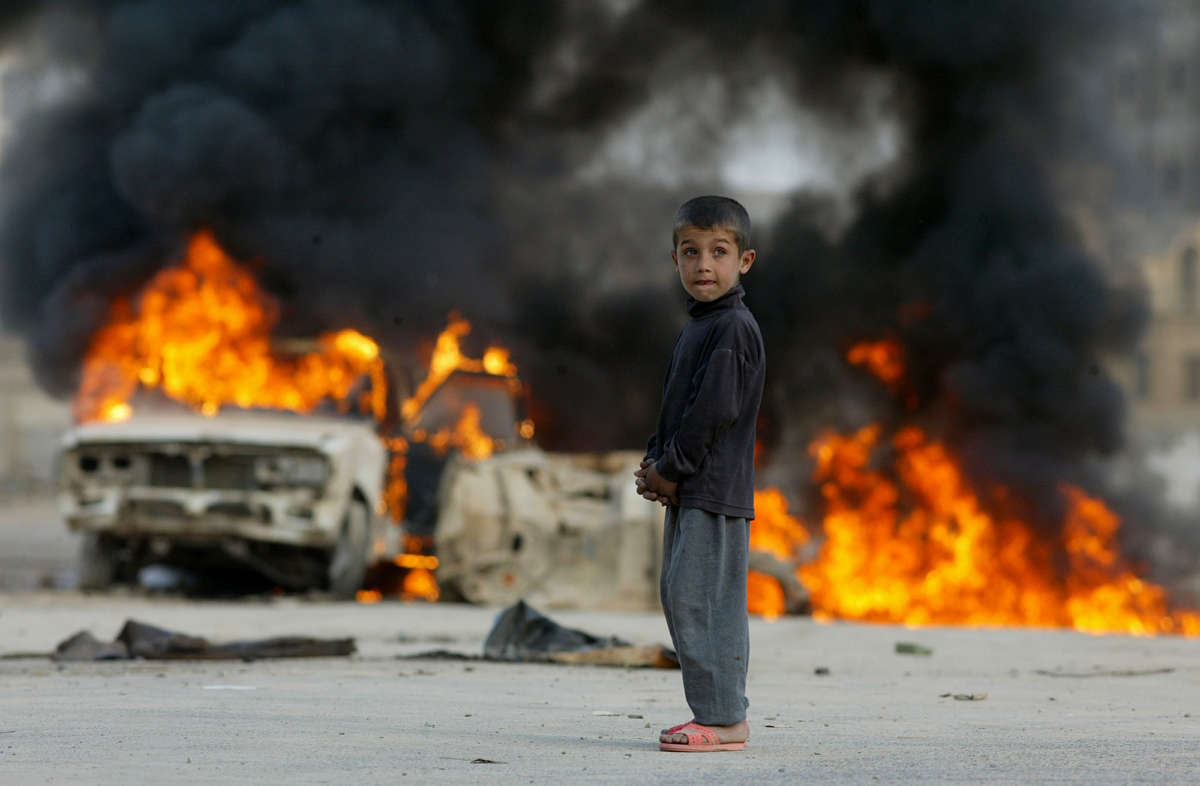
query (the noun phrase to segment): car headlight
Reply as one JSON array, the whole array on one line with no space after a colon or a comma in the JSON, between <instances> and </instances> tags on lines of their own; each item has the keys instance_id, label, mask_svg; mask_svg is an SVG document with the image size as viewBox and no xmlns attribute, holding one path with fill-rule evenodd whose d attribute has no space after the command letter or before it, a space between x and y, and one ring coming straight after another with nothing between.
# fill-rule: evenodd
<instances>
[{"instance_id":1,"label":"car headlight","mask_svg":"<svg viewBox=\"0 0 1200 786\"><path fill-rule=\"evenodd\" d=\"M255 480L264 485L324 486L329 477L329 463L325 457L318 455L279 455L259 458L255 466Z\"/></svg>"}]
</instances>

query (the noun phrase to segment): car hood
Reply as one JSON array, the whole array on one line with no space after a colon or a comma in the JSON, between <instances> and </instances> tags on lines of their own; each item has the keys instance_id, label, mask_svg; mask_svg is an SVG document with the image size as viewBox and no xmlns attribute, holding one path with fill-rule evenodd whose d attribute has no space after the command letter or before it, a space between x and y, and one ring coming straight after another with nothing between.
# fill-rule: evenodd
<instances>
[{"instance_id":1,"label":"car hood","mask_svg":"<svg viewBox=\"0 0 1200 786\"><path fill-rule=\"evenodd\" d=\"M188 414L138 415L126 421L114 423L95 422L78 425L63 435L63 447L70 448L80 444L107 442L218 442L253 445L328 448L349 439L375 436L369 422L342 418L281 413L222 412L212 417Z\"/></svg>"}]
</instances>

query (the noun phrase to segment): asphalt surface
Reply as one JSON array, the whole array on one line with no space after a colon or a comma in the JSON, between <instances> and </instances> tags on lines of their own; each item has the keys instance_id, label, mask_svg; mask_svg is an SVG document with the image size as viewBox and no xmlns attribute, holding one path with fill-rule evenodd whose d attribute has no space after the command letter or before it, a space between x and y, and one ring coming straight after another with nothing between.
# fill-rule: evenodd
<instances>
[{"instance_id":1,"label":"asphalt surface","mask_svg":"<svg viewBox=\"0 0 1200 786\"><path fill-rule=\"evenodd\" d=\"M66 589L76 586L75 556L78 549L78 536L69 532L62 520L53 501L48 498L18 496L0 499L0 591L25 590L40 588Z\"/></svg>"},{"instance_id":2,"label":"asphalt surface","mask_svg":"<svg viewBox=\"0 0 1200 786\"><path fill-rule=\"evenodd\" d=\"M354 636L360 652L348 658L231 662L123 662L59 664L34 656L0 659L0 783L330 783L843 783L1074 783L1200 783L1200 641L1098 636L1055 631L927 629L817 623L800 618L752 622L751 741L745 753L671 754L656 750L657 729L688 719L678 671L398 658L434 648L477 654L497 610L446 604L343 604L293 599L205 602L122 594L87 596L68 592L0 593L0 653L45 652L80 628L111 640L127 617L218 640L293 634L327 637ZM561 623L646 644L666 640L665 625L657 614L550 612ZM896 654L896 642L914 642L934 650L928 656Z\"/></svg>"}]
</instances>

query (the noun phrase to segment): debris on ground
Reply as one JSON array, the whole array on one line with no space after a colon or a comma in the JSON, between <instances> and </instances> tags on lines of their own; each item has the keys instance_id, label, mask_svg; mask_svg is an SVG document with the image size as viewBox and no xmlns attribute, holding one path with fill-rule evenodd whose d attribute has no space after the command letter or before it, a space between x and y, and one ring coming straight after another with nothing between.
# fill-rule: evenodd
<instances>
[{"instance_id":1,"label":"debris on ground","mask_svg":"<svg viewBox=\"0 0 1200 786\"><path fill-rule=\"evenodd\" d=\"M104 642L97 639L88 631L80 631L59 644L50 659L57 661L79 661L120 660L140 658L151 660L176 659L211 660L250 660L262 658L323 657L351 655L355 650L354 639L321 639L294 636L216 643L203 638L164 629L135 620L127 620L114 641Z\"/></svg>"},{"instance_id":2,"label":"debris on ground","mask_svg":"<svg viewBox=\"0 0 1200 786\"><path fill-rule=\"evenodd\" d=\"M1054 677L1078 678L1103 677L1127 677L1166 674L1176 671L1172 666L1154 669L1136 670L1113 670L1072 673L1068 672L1044 670L1039 669L1034 672L1040 675Z\"/></svg>"},{"instance_id":3,"label":"debris on ground","mask_svg":"<svg viewBox=\"0 0 1200 786\"><path fill-rule=\"evenodd\" d=\"M895 647L895 654L902 654L929 656L933 654L933 649L914 642L896 642Z\"/></svg>"},{"instance_id":4,"label":"debris on ground","mask_svg":"<svg viewBox=\"0 0 1200 786\"><path fill-rule=\"evenodd\" d=\"M484 644L484 658L491 660L527 662L549 662L630 667L635 666L666 668L678 668L678 661L673 651L661 645L636 646L614 636L602 638L586 632L562 626L537 611L522 600L502 611L498 616Z\"/></svg>"},{"instance_id":5,"label":"debris on ground","mask_svg":"<svg viewBox=\"0 0 1200 786\"><path fill-rule=\"evenodd\" d=\"M587 632L563 627L522 601L518 601L498 615L491 631L485 641L483 654L479 655L444 649L439 649L397 656L400 660L430 660L513 662L546 662L574 665L592 665L626 667L679 668L675 651L661 645L634 645L614 636L601 638Z\"/></svg>"},{"instance_id":6,"label":"debris on ground","mask_svg":"<svg viewBox=\"0 0 1200 786\"><path fill-rule=\"evenodd\" d=\"M939 695L939 698L951 697L957 701L982 701L986 699L988 695L987 693L945 693Z\"/></svg>"},{"instance_id":7,"label":"debris on ground","mask_svg":"<svg viewBox=\"0 0 1200 786\"><path fill-rule=\"evenodd\" d=\"M821 666L814 669L814 675L819 676L828 676L832 673L828 667Z\"/></svg>"}]
</instances>

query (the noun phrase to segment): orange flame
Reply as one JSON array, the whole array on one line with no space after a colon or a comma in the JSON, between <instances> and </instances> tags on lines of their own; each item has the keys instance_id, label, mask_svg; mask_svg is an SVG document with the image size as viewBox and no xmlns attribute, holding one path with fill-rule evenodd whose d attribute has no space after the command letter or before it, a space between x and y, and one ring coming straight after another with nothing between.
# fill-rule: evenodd
<instances>
[{"instance_id":1,"label":"orange flame","mask_svg":"<svg viewBox=\"0 0 1200 786\"><path fill-rule=\"evenodd\" d=\"M378 346L370 338L351 330L321 335L318 350L293 358L281 358L271 349L270 334L279 317L276 305L259 289L253 277L229 258L209 233L202 232L193 237L182 265L160 271L141 292L136 307L125 299L114 304L111 321L95 335L87 355L75 408L79 420L122 420L135 414L130 399L139 387L160 388L167 396L211 417L224 405L310 412L325 399L344 400L357 380L368 374L376 384L367 411L381 418L387 398Z\"/></svg>"},{"instance_id":2,"label":"orange flame","mask_svg":"<svg viewBox=\"0 0 1200 786\"><path fill-rule=\"evenodd\" d=\"M767 552L783 561L793 561L799 556L799 552L811 539L808 531L800 520L789 514L785 496L777 489L755 490L754 497L755 517L750 526L750 549ZM775 578L755 571L750 571L748 583L748 611L771 620L783 615L787 609L783 588Z\"/></svg>"},{"instance_id":3,"label":"orange flame","mask_svg":"<svg viewBox=\"0 0 1200 786\"><path fill-rule=\"evenodd\" d=\"M428 375L418 387L416 393L402 404L401 412L404 418L411 420L417 415L428 399L448 377L456 371L484 372L497 376L516 377L517 369L508 359L508 350L497 347L488 347L482 359L472 359L463 355L460 346L460 339L470 333L471 325L467 320L452 314L448 325L438 337L431 357Z\"/></svg>"},{"instance_id":4,"label":"orange flame","mask_svg":"<svg viewBox=\"0 0 1200 786\"><path fill-rule=\"evenodd\" d=\"M345 410L353 404L382 424L387 416L389 387L379 347L371 338L350 329L320 335L315 351L284 357L272 347L271 334L279 318L279 307L259 287L252 274L227 255L209 232L199 232L191 239L182 262L155 275L134 300L122 299L114 302L108 323L95 334L86 356L74 410L79 420L123 421L136 414L132 398L139 388L153 388L205 415L214 416L225 406L310 412L328 400ZM462 355L458 341L470 332L470 323L452 314L447 327L438 337L428 374L413 397L402 403L402 415L410 424L429 397L454 371L463 370L514 378L518 374L506 348L492 346L478 360ZM485 458L501 445L483 431L478 406L469 405L454 428L431 436L413 434L413 439L426 438L439 450L456 448L470 458ZM383 437L389 452L387 484L376 509L399 523L403 518L408 494L404 474L409 444L405 438ZM422 553L424 544L406 544L409 573L405 578L404 596L436 600L439 594L433 572L438 558ZM353 403L345 401L365 375L372 382ZM533 423L525 420L517 429L526 439L533 436ZM361 602L377 601L379 592L367 589L358 595Z\"/></svg>"},{"instance_id":5,"label":"orange flame","mask_svg":"<svg viewBox=\"0 0 1200 786\"><path fill-rule=\"evenodd\" d=\"M359 590L356 594L356 601L365 604L372 604L379 603L382 599L382 593L376 590Z\"/></svg>"},{"instance_id":6,"label":"orange flame","mask_svg":"<svg viewBox=\"0 0 1200 786\"><path fill-rule=\"evenodd\" d=\"M463 455L473 459L484 459L493 454L497 444L481 427L482 414L477 405L470 403L465 406L459 420L452 429L442 429L427 437L425 441L440 455L444 455L451 447L457 448Z\"/></svg>"},{"instance_id":7,"label":"orange flame","mask_svg":"<svg viewBox=\"0 0 1200 786\"><path fill-rule=\"evenodd\" d=\"M885 340L860 342L852 347L847 354L847 359L851 364L864 366L876 377L890 386L894 386L902 380L904 373L904 348L898 341L886 339Z\"/></svg>"},{"instance_id":8,"label":"orange flame","mask_svg":"<svg viewBox=\"0 0 1200 786\"><path fill-rule=\"evenodd\" d=\"M422 599L432 602L437 600L440 596L440 591L433 573L426 568L417 568L409 571L405 578L403 584L402 597L406 600Z\"/></svg>"},{"instance_id":9,"label":"orange flame","mask_svg":"<svg viewBox=\"0 0 1200 786\"><path fill-rule=\"evenodd\" d=\"M882 433L879 426L869 426L852 435L828 434L809 448L817 461L816 475L825 502L824 543L816 559L796 572L811 593L815 617L926 625L1067 627L1094 633L1119 632L1142 635L1166 633L1200 636L1200 612L1171 610L1164 589L1137 577L1121 558L1115 540L1120 521L1102 502L1073 487L1064 487L1068 510L1060 542L1047 542L1027 523L986 513L947 449L911 426L895 434L890 442L899 455L896 466L899 482L868 466ZM787 559L809 540L802 523L788 513L776 489L755 492L756 520L752 523L751 546ZM749 611L771 618L784 612L782 589L773 578L751 574ZM1055 568L1063 555L1068 566L1065 574ZM916 501L909 510L902 506L902 498Z\"/></svg>"},{"instance_id":10,"label":"orange flame","mask_svg":"<svg viewBox=\"0 0 1200 786\"><path fill-rule=\"evenodd\" d=\"M783 615L786 609L786 604L783 589L778 580L765 574L751 570L748 576L747 593L747 603L749 613L758 615L770 621Z\"/></svg>"},{"instance_id":11,"label":"orange flame","mask_svg":"<svg viewBox=\"0 0 1200 786\"><path fill-rule=\"evenodd\" d=\"M824 502L824 543L817 558L799 569L798 575L811 593L814 616L917 625L1023 626L1066 627L1092 632L1200 634L1200 613L1169 610L1165 590L1138 578L1119 555L1115 538L1120 521L1101 501L1072 486L1063 488L1069 506L1061 542L1050 542L1022 520L994 515L985 509L947 448L913 426L901 430L890 439L896 454L896 481L869 463L881 439L881 429L875 424L850 435L828 434L809 447L817 462L816 476ZM1064 576L1055 564L1065 554L1069 569Z\"/></svg>"},{"instance_id":12,"label":"orange flame","mask_svg":"<svg viewBox=\"0 0 1200 786\"><path fill-rule=\"evenodd\" d=\"M1067 510L1058 538L1045 535L1015 515L996 512L983 503L950 450L915 426L902 427L886 441L880 425L869 425L852 434L827 433L809 445L823 502L823 542L816 558L798 568L797 575L809 591L815 617L923 625L1066 627L1093 633L1176 634L1200 637L1200 612L1171 609L1165 589L1140 578L1121 556L1116 537L1121 521L1102 501L1071 485L1061 488ZM789 515L777 491L767 490L755 494L757 519L752 523L751 546L790 560L809 539L801 521ZM865 366L891 387L903 379L903 350L894 341L856 344L846 359ZM750 610L769 616L782 612L782 589L754 587L770 577L752 578ZM874 467L871 460L890 441L891 469ZM1008 493L996 488L995 498L1003 501Z\"/></svg>"}]
</instances>

